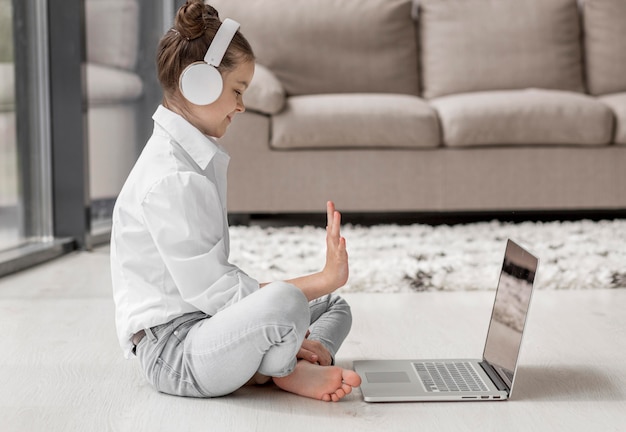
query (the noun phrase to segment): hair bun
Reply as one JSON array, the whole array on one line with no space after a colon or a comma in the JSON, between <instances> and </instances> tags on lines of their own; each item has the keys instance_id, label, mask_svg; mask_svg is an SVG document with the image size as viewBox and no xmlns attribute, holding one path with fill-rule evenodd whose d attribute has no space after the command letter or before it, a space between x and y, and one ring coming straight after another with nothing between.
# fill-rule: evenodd
<instances>
[{"instance_id":1,"label":"hair bun","mask_svg":"<svg viewBox=\"0 0 626 432\"><path fill-rule=\"evenodd\" d=\"M203 0L187 0L187 2L179 9L174 22L174 29L180 33L180 35L188 40L193 40L202 37L208 27L211 20L215 20L219 21L219 16L216 9L209 5L205 4Z\"/></svg>"}]
</instances>

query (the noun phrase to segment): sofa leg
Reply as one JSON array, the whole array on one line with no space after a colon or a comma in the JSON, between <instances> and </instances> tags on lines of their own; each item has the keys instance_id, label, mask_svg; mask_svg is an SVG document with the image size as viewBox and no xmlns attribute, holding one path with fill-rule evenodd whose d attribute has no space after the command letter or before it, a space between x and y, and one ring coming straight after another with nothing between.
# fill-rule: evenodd
<instances>
[{"instance_id":1,"label":"sofa leg","mask_svg":"<svg viewBox=\"0 0 626 432\"><path fill-rule=\"evenodd\" d=\"M229 225L233 226L238 225L249 226L251 222L251 215L247 213L229 213L228 216Z\"/></svg>"}]
</instances>

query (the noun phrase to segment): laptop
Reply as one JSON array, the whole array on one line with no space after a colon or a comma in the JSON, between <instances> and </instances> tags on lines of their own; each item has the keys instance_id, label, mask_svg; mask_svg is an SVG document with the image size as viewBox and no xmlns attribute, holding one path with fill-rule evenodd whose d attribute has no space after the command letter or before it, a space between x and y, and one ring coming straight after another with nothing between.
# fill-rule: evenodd
<instances>
[{"instance_id":1,"label":"laptop","mask_svg":"<svg viewBox=\"0 0 626 432\"><path fill-rule=\"evenodd\" d=\"M495 298L482 359L427 359L405 360L358 360L354 362L354 370L362 377L361 391L366 402L450 401L489 401L510 399L515 381L518 359L539 259L511 240L508 240Z\"/></svg>"}]
</instances>

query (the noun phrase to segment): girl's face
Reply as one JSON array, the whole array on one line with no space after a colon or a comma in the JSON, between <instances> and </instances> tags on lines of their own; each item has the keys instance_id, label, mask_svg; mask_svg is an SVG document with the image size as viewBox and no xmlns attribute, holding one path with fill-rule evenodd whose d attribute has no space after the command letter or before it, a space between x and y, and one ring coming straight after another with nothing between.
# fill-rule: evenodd
<instances>
[{"instance_id":1,"label":"girl's face","mask_svg":"<svg viewBox=\"0 0 626 432\"><path fill-rule=\"evenodd\" d=\"M254 72L254 61L247 61L237 65L233 70L225 72L222 76L223 82L223 88L222 93L218 99L213 103L208 105L202 106L192 104L186 101L184 109L186 119L198 129L205 134L213 137L220 138L224 135L235 114L246 111L243 101L243 95L251 82Z\"/></svg>"}]
</instances>

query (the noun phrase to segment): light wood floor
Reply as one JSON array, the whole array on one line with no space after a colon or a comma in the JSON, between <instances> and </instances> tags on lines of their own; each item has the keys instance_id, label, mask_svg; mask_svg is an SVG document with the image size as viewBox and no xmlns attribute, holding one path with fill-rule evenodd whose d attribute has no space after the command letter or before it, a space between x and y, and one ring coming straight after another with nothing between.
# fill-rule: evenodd
<instances>
[{"instance_id":1,"label":"light wood floor","mask_svg":"<svg viewBox=\"0 0 626 432\"><path fill-rule=\"evenodd\" d=\"M626 313L626 290L539 292L534 297L513 401L500 402L365 404L358 389L340 403L324 403L287 394L273 387L247 388L223 398L208 400L177 398L156 393L144 382L136 360L124 360L115 336L107 248L77 253L0 280L0 328L2 332L0 363L0 431L279 431L477 431L481 430L526 431L626 431ZM449 357L480 357L493 299L493 292L464 293L378 294L346 294L354 315L354 328L338 356L338 364L350 368L354 359L373 358Z\"/></svg>"}]
</instances>

